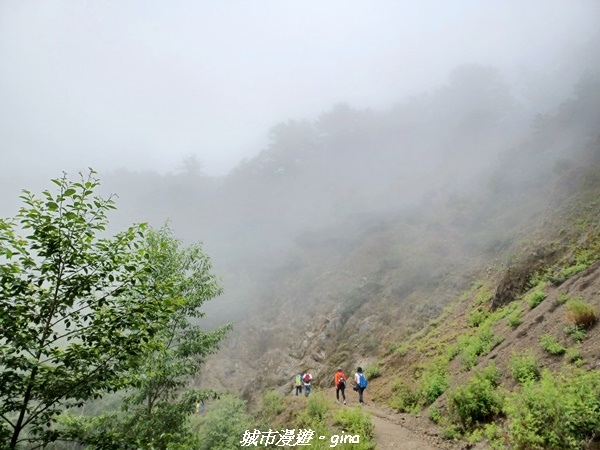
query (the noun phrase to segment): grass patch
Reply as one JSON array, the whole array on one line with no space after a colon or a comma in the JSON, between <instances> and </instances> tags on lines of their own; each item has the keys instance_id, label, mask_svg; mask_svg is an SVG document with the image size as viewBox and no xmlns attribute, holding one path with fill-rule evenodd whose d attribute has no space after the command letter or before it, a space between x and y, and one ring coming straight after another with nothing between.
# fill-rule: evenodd
<instances>
[{"instance_id":1,"label":"grass patch","mask_svg":"<svg viewBox=\"0 0 600 450\"><path fill-rule=\"evenodd\" d=\"M392 386L392 390L393 394L389 402L389 406L400 412L413 412L431 404L441 395L445 392L449 385L448 362L442 358L438 358L425 367L418 376L417 380L411 383L404 380L398 380Z\"/></svg>"},{"instance_id":2,"label":"grass patch","mask_svg":"<svg viewBox=\"0 0 600 450\"><path fill-rule=\"evenodd\" d=\"M344 432L354 435L359 435L363 438L370 439L374 436L374 426L371 421L370 417L359 408L343 408L333 413L333 423L341 427Z\"/></svg>"},{"instance_id":3,"label":"grass patch","mask_svg":"<svg viewBox=\"0 0 600 450\"><path fill-rule=\"evenodd\" d=\"M566 334L573 338L577 343L582 342L585 338L587 334L587 330L584 328L580 326L576 325L567 325L563 330Z\"/></svg>"},{"instance_id":4,"label":"grass patch","mask_svg":"<svg viewBox=\"0 0 600 450\"><path fill-rule=\"evenodd\" d=\"M579 298L570 300L566 302L567 313L567 319L576 325L585 329L591 328L597 321L598 317L593 306Z\"/></svg>"},{"instance_id":5,"label":"grass patch","mask_svg":"<svg viewBox=\"0 0 600 450\"><path fill-rule=\"evenodd\" d=\"M309 445L312 450L325 450L333 447L337 449L372 450L376 447L373 438L374 427L368 415L360 408L332 408L329 402L322 391L315 391L308 398L304 408L296 415L294 422L290 425L286 423L286 428L308 429L314 431L314 436ZM319 436L329 437L326 439L318 439ZM273 425L273 429L277 429L277 425ZM226 448L239 448L239 446ZM359 441L354 440L358 436Z\"/></svg>"},{"instance_id":6,"label":"grass patch","mask_svg":"<svg viewBox=\"0 0 600 450\"><path fill-rule=\"evenodd\" d=\"M566 356L568 361L577 365L579 365L583 363L583 359L579 350L575 348L568 348L566 351Z\"/></svg>"},{"instance_id":7,"label":"grass patch","mask_svg":"<svg viewBox=\"0 0 600 450\"><path fill-rule=\"evenodd\" d=\"M514 311L507 315L507 324L513 328L519 327L518 326L523 323L522 314L523 311L520 309L515 309Z\"/></svg>"},{"instance_id":8,"label":"grass patch","mask_svg":"<svg viewBox=\"0 0 600 450\"><path fill-rule=\"evenodd\" d=\"M367 380L371 380L377 378L381 376L381 369L379 365L370 365L365 367L364 372L365 376Z\"/></svg>"},{"instance_id":9,"label":"grass patch","mask_svg":"<svg viewBox=\"0 0 600 450\"><path fill-rule=\"evenodd\" d=\"M521 354L513 353L511 356L509 364L511 375L513 379L520 383L525 383L539 379L540 373L538 362L536 357L530 352L526 352Z\"/></svg>"},{"instance_id":10,"label":"grass patch","mask_svg":"<svg viewBox=\"0 0 600 450\"><path fill-rule=\"evenodd\" d=\"M548 333L545 333L540 338L540 345L543 350L552 355L561 355L565 353L566 349L563 345L556 340L555 337Z\"/></svg>"},{"instance_id":11,"label":"grass patch","mask_svg":"<svg viewBox=\"0 0 600 450\"><path fill-rule=\"evenodd\" d=\"M531 309L533 309L539 305L547 296L546 292L542 290L534 290L525 296L524 299Z\"/></svg>"},{"instance_id":12,"label":"grass patch","mask_svg":"<svg viewBox=\"0 0 600 450\"><path fill-rule=\"evenodd\" d=\"M474 287L478 290L474 300L476 305L489 304L493 296L493 290L491 286L486 283L482 282L478 282Z\"/></svg>"},{"instance_id":13,"label":"grass patch","mask_svg":"<svg viewBox=\"0 0 600 450\"><path fill-rule=\"evenodd\" d=\"M271 391L266 391L261 400L261 404L259 413L261 417L266 418L272 418L284 411L285 407L283 400L283 396L279 392L271 390Z\"/></svg>"},{"instance_id":14,"label":"grass patch","mask_svg":"<svg viewBox=\"0 0 600 450\"><path fill-rule=\"evenodd\" d=\"M444 354L447 361L452 361L460 352L460 346L457 344L453 344L447 346Z\"/></svg>"},{"instance_id":15,"label":"grass patch","mask_svg":"<svg viewBox=\"0 0 600 450\"><path fill-rule=\"evenodd\" d=\"M394 343L390 345L390 351L395 354L397 354L401 356L405 356L407 354L409 347L408 343Z\"/></svg>"},{"instance_id":16,"label":"grass patch","mask_svg":"<svg viewBox=\"0 0 600 450\"><path fill-rule=\"evenodd\" d=\"M579 263L581 264L577 264L567 267L563 268L560 273L565 281L568 278L585 270L586 270L589 265L585 263Z\"/></svg>"},{"instance_id":17,"label":"grass patch","mask_svg":"<svg viewBox=\"0 0 600 450\"><path fill-rule=\"evenodd\" d=\"M468 325L473 328L475 328L482 324L488 316L490 312L484 311L480 309L476 309L468 316L467 321Z\"/></svg>"},{"instance_id":18,"label":"grass patch","mask_svg":"<svg viewBox=\"0 0 600 450\"><path fill-rule=\"evenodd\" d=\"M322 391L316 390L312 390L310 395L307 399L306 406L300 413L297 418L297 425L302 428L325 429L325 420L329 412L329 405Z\"/></svg>"},{"instance_id":19,"label":"grass patch","mask_svg":"<svg viewBox=\"0 0 600 450\"><path fill-rule=\"evenodd\" d=\"M479 356L486 355L496 346L502 341L502 339L494 335L491 329L491 325L486 324L485 326L480 326L476 333L471 335L464 335L459 337L458 344L460 351L458 356L461 362L466 369L470 369L477 364Z\"/></svg>"},{"instance_id":20,"label":"grass patch","mask_svg":"<svg viewBox=\"0 0 600 450\"><path fill-rule=\"evenodd\" d=\"M419 400L416 390L412 385L403 380L398 380L392 384L392 395L388 403L391 408L399 412L412 412L418 408Z\"/></svg>"}]
</instances>

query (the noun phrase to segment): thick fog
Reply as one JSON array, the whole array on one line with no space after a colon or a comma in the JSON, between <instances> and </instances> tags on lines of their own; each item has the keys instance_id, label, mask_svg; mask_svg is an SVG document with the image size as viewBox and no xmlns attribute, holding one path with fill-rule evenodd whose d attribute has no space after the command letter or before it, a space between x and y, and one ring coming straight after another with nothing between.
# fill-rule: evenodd
<instances>
[{"instance_id":1,"label":"thick fog","mask_svg":"<svg viewBox=\"0 0 600 450\"><path fill-rule=\"evenodd\" d=\"M600 3L593 0L554 2L535 0L494 2L460 1L389 2L385 1L234 1L202 2L180 1L76 2L59 0L43 2L3 1L0 5L0 117L1 181L0 214L11 217L17 211L19 190L50 188L49 178L94 168L98 171L105 190L119 194L113 225L121 227L133 221L146 221L159 226L167 220L185 241L204 241L232 299L260 295L259 279L301 247L334 244L338 236L327 237L329 228L361 215L396 213L442 196L460 195L487 178L503 154L521 144L536 122L557 113L567 99L588 94L581 82L598 70ZM552 146L565 154L574 131L570 130Z\"/></svg>"},{"instance_id":2,"label":"thick fog","mask_svg":"<svg viewBox=\"0 0 600 450\"><path fill-rule=\"evenodd\" d=\"M70 1L26 2L8 0L0 4L0 141L3 174L32 173L47 178L63 170L76 170L90 166L102 171L122 167L141 170L176 171L184 158L195 154L209 175L225 175L244 157L256 155L267 143L267 130L278 122L300 118L311 119L341 101L355 108L386 108L409 95L417 95L442 84L457 65L471 63L499 67L508 82L519 87L525 99L553 107L552 99L543 96L565 94L577 70L564 62L580 64L574 50L586 42L598 25L598 3L592 0L561 2L539 0L491 2L461 1L388 2L384 1L324 1L200 2L182 1L74 2Z\"/></svg>"}]
</instances>

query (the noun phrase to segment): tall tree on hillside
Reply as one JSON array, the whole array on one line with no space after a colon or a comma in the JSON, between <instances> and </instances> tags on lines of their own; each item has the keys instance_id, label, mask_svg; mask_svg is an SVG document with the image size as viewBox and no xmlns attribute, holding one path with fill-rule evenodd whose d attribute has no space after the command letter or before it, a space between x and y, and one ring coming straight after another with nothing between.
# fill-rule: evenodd
<instances>
[{"instance_id":1,"label":"tall tree on hillside","mask_svg":"<svg viewBox=\"0 0 600 450\"><path fill-rule=\"evenodd\" d=\"M147 233L146 248L153 263L150 275L158 285L166 284L174 287L169 294L177 300L177 310L171 315L168 325L155 337L161 344L153 353L146 356L142 365L131 374L136 386L127 392L121 413L111 413L96 417L65 416L60 423L67 426L69 438L85 444L90 448L114 448L130 449L145 448L166 449L170 445L197 446L187 420L196 403L217 396L215 392L203 390L186 389L199 373L205 357L216 351L219 343L231 328L229 324L210 332L204 332L195 322L205 315L199 310L205 302L220 294L221 289L215 276L211 274L211 261L197 244L182 249L181 242L174 238L169 227Z\"/></svg>"},{"instance_id":2,"label":"tall tree on hillside","mask_svg":"<svg viewBox=\"0 0 600 450\"><path fill-rule=\"evenodd\" d=\"M142 367L148 355L164 350L164 335L185 302L187 280L181 276L156 276L157 268L167 256L169 244L162 242L148 247L145 225L133 226L111 238L104 236L107 225L107 212L115 208L112 197L102 198L94 195L94 190L100 183L91 170L89 175L75 182L64 177L52 181L58 186L58 193L45 191L41 199L26 190L22 196L24 204L15 219L0 220L0 378L0 441L7 442L7 448L13 449L25 443L43 445L61 438L61 429L52 424L65 409L83 405L87 400L141 383L133 374ZM25 237L19 236L19 229L28 233Z\"/></svg>"}]
</instances>

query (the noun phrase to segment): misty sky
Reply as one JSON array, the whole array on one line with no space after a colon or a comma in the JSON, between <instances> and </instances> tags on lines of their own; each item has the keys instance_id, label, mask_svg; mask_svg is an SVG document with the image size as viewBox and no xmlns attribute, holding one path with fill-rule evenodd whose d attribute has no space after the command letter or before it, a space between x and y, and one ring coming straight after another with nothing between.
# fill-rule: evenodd
<instances>
[{"instance_id":1,"label":"misty sky","mask_svg":"<svg viewBox=\"0 0 600 450\"><path fill-rule=\"evenodd\" d=\"M0 147L3 173L16 174L24 168L47 178L59 176L61 170L80 170L90 166L100 171L119 167L174 171L186 156L197 155L210 175L223 175L244 157L254 155L266 144L269 127L291 118L313 119L339 101L354 107L384 108L410 95L441 85L453 68L462 63L490 64L501 68L513 83L524 73L547 72L570 46L581 44L599 28L599 3L595 0L436 1L332 0L204 0L34 1L0 0Z\"/></svg>"}]
</instances>

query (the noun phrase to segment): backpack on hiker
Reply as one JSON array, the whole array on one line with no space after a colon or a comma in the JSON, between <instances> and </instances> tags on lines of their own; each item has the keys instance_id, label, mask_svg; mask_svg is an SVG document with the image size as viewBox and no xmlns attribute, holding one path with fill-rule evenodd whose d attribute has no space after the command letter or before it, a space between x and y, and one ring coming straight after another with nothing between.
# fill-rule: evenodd
<instances>
[{"instance_id":1,"label":"backpack on hiker","mask_svg":"<svg viewBox=\"0 0 600 450\"><path fill-rule=\"evenodd\" d=\"M302 385L302 379L301 375L297 375L295 379L295 386L298 387Z\"/></svg>"},{"instance_id":2,"label":"backpack on hiker","mask_svg":"<svg viewBox=\"0 0 600 450\"><path fill-rule=\"evenodd\" d=\"M364 374L365 373L360 372L358 373L359 377L359 386L363 389L365 389L367 386L367 380Z\"/></svg>"},{"instance_id":3,"label":"backpack on hiker","mask_svg":"<svg viewBox=\"0 0 600 450\"><path fill-rule=\"evenodd\" d=\"M311 377L309 373L308 372L304 375L303 379L304 383L310 383L311 379Z\"/></svg>"}]
</instances>

